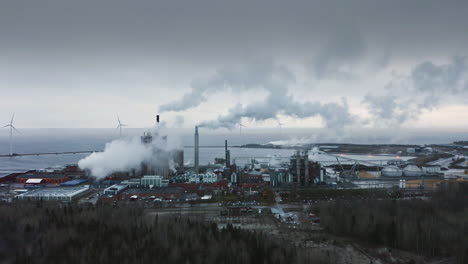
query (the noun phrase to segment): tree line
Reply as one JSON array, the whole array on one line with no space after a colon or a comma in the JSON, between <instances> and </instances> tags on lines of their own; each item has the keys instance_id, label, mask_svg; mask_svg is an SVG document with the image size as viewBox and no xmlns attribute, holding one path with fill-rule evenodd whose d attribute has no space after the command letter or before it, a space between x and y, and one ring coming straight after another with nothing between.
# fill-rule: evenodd
<instances>
[{"instance_id":1,"label":"tree line","mask_svg":"<svg viewBox=\"0 0 468 264\"><path fill-rule=\"evenodd\" d=\"M428 200L416 199L392 199L338 200L333 203L323 204L313 210L319 211L322 226L328 231L336 234L350 236L375 245L386 245L390 247L411 251L415 253L432 257L454 257L458 263L468 263L468 183L458 182L450 182L442 185Z\"/></svg>"},{"instance_id":2,"label":"tree line","mask_svg":"<svg viewBox=\"0 0 468 264\"><path fill-rule=\"evenodd\" d=\"M0 239L0 263L172 263L314 263L315 259L310 259L297 252L295 248L280 241L276 241L261 233L242 230L229 225L223 229L218 229L217 225L195 221L185 218L161 218L147 215L142 208L126 206L113 207L104 205L95 206L66 205L35 202L37 203L26 203L0 204L0 225L2 229Z\"/></svg>"}]
</instances>

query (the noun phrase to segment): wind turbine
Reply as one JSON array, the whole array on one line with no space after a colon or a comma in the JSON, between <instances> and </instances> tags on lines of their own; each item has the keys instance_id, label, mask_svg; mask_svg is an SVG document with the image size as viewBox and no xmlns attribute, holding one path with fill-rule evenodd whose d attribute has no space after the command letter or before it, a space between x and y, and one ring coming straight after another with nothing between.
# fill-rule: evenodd
<instances>
[{"instance_id":1,"label":"wind turbine","mask_svg":"<svg viewBox=\"0 0 468 264\"><path fill-rule=\"evenodd\" d=\"M10 132L9 136L10 146L10 156L14 155L13 154L12 142L13 138L13 130L18 133L20 133L13 124L15 114L13 113L10 123L2 127L4 128L9 126Z\"/></svg>"},{"instance_id":2,"label":"wind turbine","mask_svg":"<svg viewBox=\"0 0 468 264\"><path fill-rule=\"evenodd\" d=\"M243 143L242 131L242 127L247 127L240 122L238 123L240 136L241 147L242 149L242 146L244 142Z\"/></svg>"},{"instance_id":3,"label":"wind turbine","mask_svg":"<svg viewBox=\"0 0 468 264\"><path fill-rule=\"evenodd\" d=\"M127 126L127 125L121 123L119 116L117 114L118 124L116 128L117 129L119 129L119 137L123 136L122 135L122 127Z\"/></svg>"},{"instance_id":4,"label":"wind turbine","mask_svg":"<svg viewBox=\"0 0 468 264\"><path fill-rule=\"evenodd\" d=\"M240 133L240 136L242 136L242 127L246 127L246 126L239 122L238 124Z\"/></svg>"},{"instance_id":5,"label":"wind turbine","mask_svg":"<svg viewBox=\"0 0 468 264\"><path fill-rule=\"evenodd\" d=\"M282 126L285 125L280 122L281 121L276 121L278 122L278 125L280 129L280 135L282 135Z\"/></svg>"}]
</instances>

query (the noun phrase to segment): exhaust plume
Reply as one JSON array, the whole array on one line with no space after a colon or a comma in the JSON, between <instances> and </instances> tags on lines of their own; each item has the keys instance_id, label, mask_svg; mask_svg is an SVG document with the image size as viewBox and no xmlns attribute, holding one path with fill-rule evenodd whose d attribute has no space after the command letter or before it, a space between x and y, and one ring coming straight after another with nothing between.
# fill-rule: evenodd
<instances>
[{"instance_id":1,"label":"exhaust plume","mask_svg":"<svg viewBox=\"0 0 468 264\"><path fill-rule=\"evenodd\" d=\"M286 80L291 80L295 77L285 68L275 64L271 61L267 60L249 61L248 63L239 65L229 68L224 68L217 70L215 74L209 78L192 81L191 85L191 91L182 96L180 100L160 106L159 111L164 112L173 111L177 112L187 110L196 107L205 102L210 94L223 91L229 90L237 92L241 90L245 90L261 88L278 78Z\"/></svg>"},{"instance_id":2,"label":"exhaust plume","mask_svg":"<svg viewBox=\"0 0 468 264\"><path fill-rule=\"evenodd\" d=\"M107 143L103 152L94 153L80 160L78 164L81 169L89 170L91 174L99 180L104 178L116 172L129 172L133 170L140 171L142 164L148 164L152 166L167 166L172 170L176 169L174 167L175 162L171 153L171 151L181 147L180 141L174 137L160 136L161 129L154 129L149 132L154 138L150 144L143 144L140 137L136 137L120 139Z\"/></svg>"},{"instance_id":3,"label":"exhaust plume","mask_svg":"<svg viewBox=\"0 0 468 264\"><path fill-rule=\"evenodd\" d=\"M326 128L341 128L355 121L357 118L350 114L347 102L343 98L341 103L299 102L294 99L287 88L288 84L295 82L295 76L286 68L269 61L260 62L251 63L232 69L226 69L218 70L215 75L210 78L192 83L192 90L184 96L180 100L160 107L160 111L183 111L199 105L207 100L207 96L212 93L228 89L235 90L235 92L251 89L262 89L267 91L268 95L264 101L254 103L244 106L239 104L228 110L228 114L219 117L215 120L203 122L199 126L215 129L220 128L234 129L236 123L240 122L243 117L255 121L264 121L270 119L276 119L279 114L285 115L297 118L306 118L315 116L319 116L322 118Z\"/></svg>"},{"instance_id":4,"label":"exhaust plume","mask_svg":"<svg viewBox=\"0 0 468 264\"><path fill-rule=\"evenodd\" d=\"M263 102L259 102L244 106L239 104L229 110L228 115L220 116L217 120L202 122L199 126L206 127L214 129L219 128L226 128L230 129L234 128L236 124L240 122L243 117L255 121L264 121L270 119L276 119L280 114L297 118L304 118L318 116L322 118L326 128L332 129L341 128L352 123L355 117L349 113L348 105L344 97L341 104L332 102L333 103L308 102L302 103L295 100L288 92L287 88L279 86L270 86L269 94Z\"/></svg>"}]
</instances>

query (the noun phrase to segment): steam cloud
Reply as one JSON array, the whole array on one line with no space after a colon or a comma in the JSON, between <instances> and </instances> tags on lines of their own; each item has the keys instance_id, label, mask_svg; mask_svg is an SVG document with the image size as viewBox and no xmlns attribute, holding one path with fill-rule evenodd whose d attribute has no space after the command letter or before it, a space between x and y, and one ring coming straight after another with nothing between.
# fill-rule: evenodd
<instances>
[{"instance_id":1,"label":"steam cloud","mask_svg":"<svg viewBox=\"0 0 468 264\"><path fill-rule=\"evenodd\" d=\"M176 138L172 137L160 137L158 131L155 130L150 132L154 138L152 144L143 144L139 137L135 137L115 140L109 143L107 143L103 152L93 153L78 162L79 167L90 171L92 176L96 177L99 180L116 172L129 172L133 170L139 171L143 163L149 164L153 166L164 165L168 165L170 169L174 170L174 161L170 155L170 151L180 147L180 144Z\"/></svg>"},{"instance_id":2,"label":"steam cloud","mask_svg":"<svg viewBox=\"0 0 468 264\"><path fill-rule=\"evenodd\" d=\"M256 121L264 121L270 119L276 119L280 114L298 118L304 118L316 116L321 116L325 124L326 128L341 128L352 122L357 118L350 114L348 104L344 98L341 103L330 102L332 103L308 102L302 103L295 100L289 92L287 85L295 80L295 76L286 68L269 61L263 62L249 63L238 68L218 70L214 76L205 80L201 80L192 83L192 90L177 101L160 107L160 111L183 111L197 106L206 101L209 94L218 91L237 88L236 93L240 90L257 89L263 89L268 92L268 96L263 101L244 106L239 104L229 109L228 114L219 117L215 120L200 123L200 127L217 128L226 128L231 129L244 118Z\"/></svg>"},{"instance_id":3,"label":"steam cloud","mask_svg":"<svg viewBox=\"0 0 468 264\"><path fill-rule=\"evenodd\" d=\"M418 119L423 110L432 110L447 101L452 99L461 100L466 100L468 93L468 65L465 57L456 57L446 64L437 65L429 61L421 63L414 67L410 74L394 80L386 86L386 94L378 96L369 93L363 98L363 103L367 105L370 113L374 118L374 124L384 124L397 126L405 122Z\"/></svg>"},{"instance_id":4,"label":"steam cloud","mask_svg":"<svg viewBox=\"0 0 468 264\"><path fill-rule=\"evenodd\" d=\"M349 113L347 101L343 99L341 104L337 103L327 103L323 104L318 102L308 102L302 103L295 101L286 88L282 87L269 88L269 94L263 102L256 103L246 106L238 105L230 109L228 115L220 116L217 120L200 123L200 127L217 128L223 127L231 129L244 118L248 118L255 121L264 121L270 119L275 119L280 114L298 118L305 118L315 116L321 116L325 124L325 127L334 129L341 128L350 123L356 118Z\"/></svg>"},{"instance_id":5,"label":"steam cloud","mask_svg":"<svg viewBox=\"0 0 468 264\"><path fill-rule=\"evenodd\" d=\"M367 108L372 118L368 119L360 118L350 113L347 101L322 103L317 101L301 102L295 99L289 91L288 85L295 82L295 75L286 68L271 61L254 62L232 68L219 70L210 78L194 81L191 85L191 91L183 96L180 100L161 106L159 111L183 111L197 106L206 101L209 95L216 92L230 90L234 92L241 92L247 90L261 89L267 91L267 96L261 101L245 105L238 104L230 109L227 114L220 116L214 120L202 122L200 126L214 129L219 128L225 128L232 129L245 118L254 121L263 121L277 118L280 114L300 119L317 116L322 118L327 134L322 135L330 139L330 135L341 137L345 134L345 130L353 124L366 126L395 128L407 122L418 119L424 110L433 110L449 100L468 101L468 65L466 57L454 57L446 64L436 64L430 61L425 61L415 66L409 74L397 77L386 85L383 94L368 93L363 97L362 102ZM352 73L345 68L347 64L351 65L358 56L364 53L365 47L359 34L350 34L356 37L355 45L351 47L332 46L330 51L323 51L314 64L314 71L319 78L352 77ZM352 49L351 56L331 55L333 50L345 50Z\"/></svg>"},{"instance_id":6,"label":"steam cloud","mask_svg":"<svg viewBox=\"0 0 468 264\"><path fill-rule=\"evenodd\" d=\"M254 89L263 87L276 79L287 80L293 80L294 76L286 69L277 65L270 61L266 60L264 61L251 61L245 64L235 66L231 68L225 68L217 70L215 74L209 78L196 80L191 83L191 91L182 96L180 100L160 106L160 112L175 111L182 111L199 106L201 104L206 101L209 95L216 92L236 89L234 91Z\"/></svg>"},{"instance_id":7,"label":"steam cloud","mask_svg":"<svg viewBox=\"0 0 468 264\"><path fill-rule=\"evenodd\" d=\"M366 52L366 48L363 37L358 30L350 26L343 24L337 30L338 32L332 35L318 53L312 64L312 70L317 79L332 79L345 80L354 79L355 77L351 70L356 63Z\"/></svg>"}]
</instances>

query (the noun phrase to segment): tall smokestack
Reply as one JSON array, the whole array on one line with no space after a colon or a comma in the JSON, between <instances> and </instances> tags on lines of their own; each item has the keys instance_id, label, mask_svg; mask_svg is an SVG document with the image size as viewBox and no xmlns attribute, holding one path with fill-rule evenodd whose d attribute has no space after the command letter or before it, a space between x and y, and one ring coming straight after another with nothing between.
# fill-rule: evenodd
<instances>
[{"instance_id":1,"label":"tall smokestack","mask_svg":"<svg viewBox=\"0 0 468 264\"><path fill-rule=\"evenodd\" d=\"M230 151L228 149L228 144L226 139L225 141L225 161L226 167L230 167Z\"/></svg>"},{"instance_id":2,"label":"tall smokestack","mask_svg":"<svg viewBox=\"0 0 468 264\"><path fill-rule=\"evenodd\" d=\"M194 144L194 159L195 173L199 173L199 139L198 126L195 126Z\"/></svg>"},{"instance_id":3,"label":"tall smokestack","mask_svg":"<svg viewBox=\"0 0 468 264\"><path fill-rule=\"evenodd\" d=\"M304 158L305 174L305 185L308 186L310 182L309 175L309 167L308 152L306 149L304 152Z\"/></svg>"}]
</instances>

